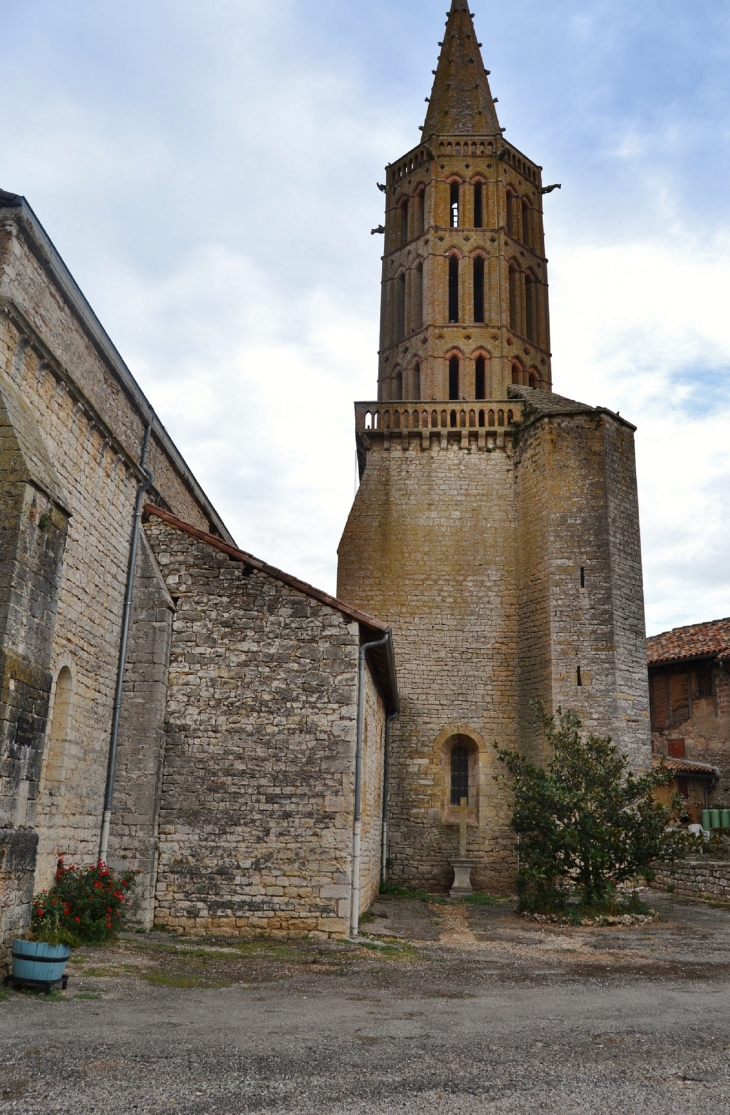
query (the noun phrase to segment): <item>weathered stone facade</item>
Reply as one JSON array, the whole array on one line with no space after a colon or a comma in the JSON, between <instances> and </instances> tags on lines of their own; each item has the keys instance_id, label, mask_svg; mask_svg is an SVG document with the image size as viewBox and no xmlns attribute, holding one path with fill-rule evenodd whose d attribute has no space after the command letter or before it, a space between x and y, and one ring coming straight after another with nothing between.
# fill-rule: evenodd
<instances>
[{"instance_id":1,"label":"weathered stone facade","mask_svg":"<svg viewBox=\"0 0 730 1115\"><path fill-rule=\"evenodd\" d=\"M664 890L670 887L674 893L691 898L713 899L730 903L730 863L726 860L716 860L704 856L694 859L690 859L678 864L657 866L652 886Z\"/></svg>"},{"instance_id":2,"label":"weathered stone facade","mask_svg":"<svg viewBox=\"0 0 730 1115\"><path fill-rule=\"evenodd\" d=\"M453 0L420 147L388 167L380 366L377 401L355 405L361 483L339 547L338 596L391 624L399 663L401 714L393 730L389 808L389 853L393 880L425 886L449 887L458 846L458 798L468 785L469 858L475 861L474 883L483 889L512 889L516 860L493 743L542 756L531 703L576 708L589 729L611 734L637 769L651 765L642 581L633 427L616 414L552 395L540 168L503 140L466 0Z\"/></svg>"},{"instance_id":3,"label":"weathered stone facade","mask_svg":"<svg viewBox=\"0 0 730 1115\"><path fill-rule=\"evenodd\" d=\"M692 823L701 823L703 808L730 808L730 618L678 628L647 639L647 650L651 698L652 748L656 760L663 759L675 775L671 789L676 790L684 800L687 816Z\"/></svg>"},{"instance_id":4,"label":"weathered stone facade","mask_svg":"<svg viewBox=\"0 0 730 1115\"><path fill-rule=\"evenodd\" d=\"M8 848L18 843L13 833L29 834L38 846L37 864L24 834L22 856L8 858L32 874L19 884L6 880L0 898L6 909L6 925L21 924L28 917L25 899L19 908L11 897L50 883L57 854L93 861L98 848L132 513L137 485L144 479L138 464L145 425L153 425L150 462L156 474L152 497L205 529L227 534L23 198L0 193L0 801Z\"/></svg>"},{"instance_id":5,"label":"weathered stone facade","mask_svg":"<svg viewBox=\"0 0 730 1115\"><path fill-rule=\"evenodd\" d=\"M190 536L184 527L152 515L145 530L175 605L165 723L166 746L160 809L156 923L191 932L346 934L349 924L359 647L366 638L382 637L383 628L366 626L335 601L265 570ZM366 676L363 771L361 911L370 906L380 884L384 729L387 700L369 663Z\"/></svg>"}]
</instances>

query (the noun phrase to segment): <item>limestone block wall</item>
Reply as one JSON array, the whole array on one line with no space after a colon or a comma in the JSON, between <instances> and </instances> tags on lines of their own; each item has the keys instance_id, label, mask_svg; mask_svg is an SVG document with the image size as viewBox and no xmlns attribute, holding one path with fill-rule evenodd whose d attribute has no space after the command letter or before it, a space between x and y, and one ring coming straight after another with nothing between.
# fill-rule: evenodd
<instances>
[{"instance_id":1,"label":"limestone block wall","mask_svg":"<svg viewBox=\"0 0 730 1115\"><path fill-rule=\"evenodd\" d=\"M68 519L64 499L31 414L14 388L0 376L0 885L0 939L24 926L32 899L37 838L33 830L52 678L50 667Z\"/></svg>"},{"instance_id":2,"label":"limestone block wall","mask_svg":"<svg viewBox=\"0 0 730 1115\"><path fill-rule=\"evenodd\" d=\"M138 464L146 421L154 424L149 462L155 473L154 499L203 528L225 531L48 240L25 204L0 209L0 378L5 394L21 400L21 408L37 432L34 460L44 459L52 470L70 515L55 623L47 651L51 696L49 728L39 741L44 754L35 820L39 837L37 889L49 885L58 853L79 861L92 861L98 850L124 590L135 492L142 477ZM36 530L45 513L39 501L26 512L35 514Z\"/></svg>"},{"instance_id":3,"label":"limestone block wall","mask_svg":"<svg viewBox=\"0 0 730 1115\"><path fill-rule=\"evenodd\" d=\"M676 864L660 865L655 868L656 874L652 886L657 889L673 888L674 893L692 898L716 899L721 901L730 902L730 863L726 860L715 860L703 856Z\"/></svg>"},{"instance_id":4,"label":"limestone block wall","mask_svg":"<svg viewBox=\"0 0 730 1115\"><path fill-rule=\"evenodd\" d=\"M153 924L157 861L157 836L165 741L164 725L171 636L174 606L143 532L140 536L119 733L108 860L111 866L119 870L140 869L130 909L130 920L149 929Z\"/></svg>"},{"instance_id":5,"label":"limestone block wall","mask_svg":"<svg viewBox=\"0 0 730 1115\"><path fill-rule=\"evenodd\" d=\"M476 430L472 437L431 439L426 450L421 439L404 442L371 436L364 475L339 546L338 597L375 615L393 627L402 710L391 731L389 850L391 882L446 890L454 876L448 862L458 854L458 812L450 807L450 749L456 741L467 747L471 756L468 854L478 861L473 880L482 889L508 890L513 886L515 858L503 791L493 778L499 771L492 744L517 745L517 615L513 460L506 449L479 450Z\"/></svg>"},{"instance_id":6,"label":"limestone block wall","mask_svg":"<svg viewBox=\"0 0 730 1115\"><path fill-rule=\"evenodd\" d=\"M521 431L516 459L517 543L520 609L519 644L521 746L536 755L540 753L530 708L531 701L540 700L549 708L572 708L579 712L588 730L611 735L636 768L645 769L650 766L650 728L648 688L645 663L645 633L639 527L632 427L614 416L585 408L581 412L545 415L531 422Z\"/></svg>"},{"instance_id":7,"label":"limestone block wall","mask_svg":"<svg viewBox=\"0 0 730 1115\"><path fill-rule=\"evenodd\" d=\"M252 569L153 516L144 529L177 609L173 625L166 720L166 749L159 822L159 861L155 921L160 924L195 933L249 934L258 932L334 934L347 933L350 898L359 624L335 609L257 569ZM383 713L371 682L367 692L362 900L368 903L376 888L380 822Z\"/></svg>"}]
</instances>

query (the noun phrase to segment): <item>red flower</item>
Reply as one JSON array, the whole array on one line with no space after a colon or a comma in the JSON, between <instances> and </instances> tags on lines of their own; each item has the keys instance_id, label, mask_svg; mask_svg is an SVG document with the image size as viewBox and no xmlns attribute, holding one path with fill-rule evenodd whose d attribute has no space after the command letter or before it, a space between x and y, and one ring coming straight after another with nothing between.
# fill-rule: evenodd
<instances>
[{"instance_id":1,"label":"red flower","mask_svg":"<svg viewBox=\"0 0 730 1115\"><path fill-rule=\"evenodd\" d=\"M80 923L80 919L77 915L74 920L78 923Z\"/></svg>"},{"instance_id":2,"label":"red flower","mask_svg":"<svg viewBox=\"0 0 730 1115\"><path fill-rule=\"evenodd\" d=\"M38 907L37 910L37 915L38 917L42 917L43 915L43 911L41 907Z\"/></svg>"}]
</instances>

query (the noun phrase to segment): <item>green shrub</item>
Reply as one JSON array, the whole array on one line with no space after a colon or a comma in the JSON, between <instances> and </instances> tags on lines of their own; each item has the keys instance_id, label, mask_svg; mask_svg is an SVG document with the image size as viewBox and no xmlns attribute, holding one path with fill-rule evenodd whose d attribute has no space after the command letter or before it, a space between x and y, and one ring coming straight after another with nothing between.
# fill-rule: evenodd
<instances>
[{"instance_id":1,"label":"green shrub","mask_svg":"<svg viewBox=\"0 0 730 1115\"><path fill-rule=\"evenodd\" d=\"M615 887L642 874L651 880L653 863L682 859L693 842L685 833L668 827L678 817L682 805L676 796L670 808L659 803L653 791L671 781L671 774L664 766L639 776L628 770L628 762L609 738L589 734L585 742L581 739L581 721L576 712L558 709L558 720L537 706L537 719L552 754L545 767L534 765L517 752L497 748L499 758L512 775L512 827L519 837L518 893L521 909L547 913L563 911L576 894L580 908L588 911L614 906L619 901Z\"/></svg>"},{"instance_id":2,"label":"green shrub","mask_svg":"<svg viewBox=\"0 0 730 1115\"><path fill-rule=\"evenodd\" d=\"M118 875L101 862L83 867L65 866L63 859L59 857L54 884L50 889L34 896L31 929L35 939L52 943L77 945L83 943L98 944L111 937L123 926L131 894L139 871L130 871Z\"/></svg>"}]
</instances>

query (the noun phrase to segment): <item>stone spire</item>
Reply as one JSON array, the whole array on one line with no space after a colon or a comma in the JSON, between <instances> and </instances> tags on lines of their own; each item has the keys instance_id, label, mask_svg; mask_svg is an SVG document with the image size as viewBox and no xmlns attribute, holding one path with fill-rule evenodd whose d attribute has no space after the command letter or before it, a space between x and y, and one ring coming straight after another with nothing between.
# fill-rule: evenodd
<instances>
[{"instance_id":1,"label":"stone spire","mask_svg":"<svg viewBox=\"0 0 730 1115\"><path fill-rule=\"evenodd\" d=\"M500 133L500 126L467 0L453 0L447 23L423 133L425 139L432 135L492 135Z\"/></svg>"}]
</instances>

